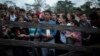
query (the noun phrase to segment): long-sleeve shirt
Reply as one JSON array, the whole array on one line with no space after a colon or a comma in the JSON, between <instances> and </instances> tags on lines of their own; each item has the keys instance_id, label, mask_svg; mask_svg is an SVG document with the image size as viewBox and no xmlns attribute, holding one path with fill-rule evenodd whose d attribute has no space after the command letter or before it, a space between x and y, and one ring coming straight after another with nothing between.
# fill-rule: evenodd
<instances>
[{"instance_id":1,"label":"long-sleeve shirt","mask_svg":"<svg viewBox=\"0 0 100 56\"><path fill-rule=\"evenodd\" d=\"M49 34L53 37L51 37L52 39L48 41L47 42L47 43L51 43L54 44L55 43L54 36L56 35L57 31L58 30L52 29L40 29L40 34L43 35ZM49 53L51 51L55 53L55 49L42 48L42 56L47 56ZM41 21L40 24L45 24L54 25L52 26L56 25L56 22L52 20L47 21L49 22L45 21ZM48 33L48 31L49 31L49 32Z\"/></svg>"},{"instance_id":2,"label":"long-sleeve shirt","mask_svg":"<svg viewBox=\"0 0 100 56\"><path fill-rule=\"evenodd\" d=\"M47 34L46 31L49 30L50 30L50 35L54 37L56 34L57 30L53 29L41 29L40 32L41 35L46 35ZM43 21L41 21L40 24L47 24L52 25L56 25L56 22L52 20L47 21L49 22Z\"/></svg>"},{"instance_id":3,"label":"long-sleeve shirt","mask_svg":"<svg viewBox=\"0 0 100 56\"><path fill-rule=\"evenodd\" d=\"M67 43L67 44L71 44L77 46L82 46L82 37L80 32L73 32L67 31L62 34L61 35L61 39L65 44L65 40ZM71 37L71 35L72 35L72 36ZM66 37L66 40L65 39Z\"/></svg>"}]
</instances>

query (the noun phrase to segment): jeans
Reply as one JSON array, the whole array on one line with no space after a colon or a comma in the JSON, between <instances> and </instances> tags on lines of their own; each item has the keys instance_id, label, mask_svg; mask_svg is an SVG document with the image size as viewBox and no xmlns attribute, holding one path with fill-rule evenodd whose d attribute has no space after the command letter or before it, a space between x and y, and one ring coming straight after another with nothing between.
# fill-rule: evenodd
<instances>
[{"instance_id":1,"label":"jeans","mask_svg":"<svg viewBox=\"0 0 100 56\"><path fill-rule=\"evenodd\" d=\"M55 56L55 49L42 48L41 47L42 52L42 56ZM54 39L51 40L46 43L49 43L54 44L55 43Z\"/></svg>"}]
</instances>

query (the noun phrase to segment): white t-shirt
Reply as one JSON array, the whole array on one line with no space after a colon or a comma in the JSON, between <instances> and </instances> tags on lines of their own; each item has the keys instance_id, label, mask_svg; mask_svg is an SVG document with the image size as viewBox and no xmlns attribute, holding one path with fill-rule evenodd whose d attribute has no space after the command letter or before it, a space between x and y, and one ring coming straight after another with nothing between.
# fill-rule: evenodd
<instances>
[{"instance_id":1,"label":"white t-shirt","mask_svg":"<svg viewBox=\"0 0 100 56\"><path fill-rule=\"evenodd\" d=\"M15 21L16 17L14 13L13 15L10 15L10 21Z\"/></svg>"}]
</instances>

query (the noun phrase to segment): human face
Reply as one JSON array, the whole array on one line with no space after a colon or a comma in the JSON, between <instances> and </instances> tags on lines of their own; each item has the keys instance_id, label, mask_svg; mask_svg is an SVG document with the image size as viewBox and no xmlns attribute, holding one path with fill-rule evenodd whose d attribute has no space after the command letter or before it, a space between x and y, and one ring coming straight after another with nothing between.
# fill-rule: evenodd
<instances>
[{"instance_id":1,"label":"human face","mask_svg":"<svg viewBox=\"0 0 100 56\"><path fill-rule=\"evenodd\" d=\"M52 20L55 20L56 22L57 18L56 14L52 14Z\"/></svg>"},{"instance_id":2,"label":"human face","mask_svg":"<svg viewBox=\"0 0 100 56\"><path fill-rule=\"evenodd\" d=\"M77 10L76 13L77 16L80 16L81 12L82 11Z\"/></svg>"},{"instance_id":3,"label":"human face","mask_svg":"<svg viewBox=\"0 0 100 56\"><path fill-rule=\"evenodd\" d=\"M100 10L97 10L96 12L100 17Z\"/></svg>"},{"instance_id":4,"label":"human face","mask_svg":"<svg viewBox=\"0 0 100 56\"><path fill-rule=\"evenodd\" d=\"M72 20L71 14L69 12L67 15L67 19L70 20Z\"/></svg>"},{"instance_id":5,"label":"human face","mask_svg":"<svg viewBox=\"0 0 100 56\"><path fill-rule=\"evenodd\" d=\"M81 20L86 20L87 18L86 14L84 14L81 16Z\"/></svg>"},{"instance_id":6,"label":"human face","mask_svg":"<svg viewBox=\"0 0 100 56\"><path fill-rule=\"evenodd\" d=\"M31 20L32 20L32 16L28 15L28 19Z\"/></svg>"},{"instance_id":7,"label":"human face","mask_svg":"<svg viewBox=\"0 0 100 56\"><path fill-rule=\"evenodd\" d=\"M38 21L38 16L37 15L33 15L33 19L34 21Z\"/></svg>"},{"instance_id":8,"label":"human face","mask_svg":"<svg viewBox=\"0 0 100 56\"><path fill-rule=\"evenodd\" d=\"M52 18L56 18L56 14L52 14Z\"/></svg>"},{"instance_id":9,"label":"human face","mask_svg":"<svg viewBox=\"0 0 100 56\"><path fill-rule=\"evenodd\" d=\"M60 23L65 23L65 19L64 18L60 18L59 16L58 21Z\"/></svg>"},{"instance_id":10,"label":"human face","mask_svg":"<svg viewBox=\"0 0 100 56\"><path fill-rule=\"evenodd\" d=\"M19 22L24 22L24 20L21 16L18 21Z\"/></svg>"},{"instance_id":11,"label":"human face","mask_svg":"<svg viewBox=\"0 0 100 56\"><path fill-rule=\"evenodd\" d=\"M51 16L48 12L45 12L44 14L45 16L45 20L50 20Z\"/></svg>"}]
</instances>

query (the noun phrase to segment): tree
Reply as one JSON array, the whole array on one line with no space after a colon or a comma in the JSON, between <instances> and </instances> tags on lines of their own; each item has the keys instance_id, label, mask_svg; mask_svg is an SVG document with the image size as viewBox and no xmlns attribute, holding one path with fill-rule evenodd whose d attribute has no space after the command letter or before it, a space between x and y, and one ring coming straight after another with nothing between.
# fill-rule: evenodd
<instances>
[{"instance_id":1,"label":"tree","mask_svg":"<svg viewBox=\"0 0 100 56\"><path fill-rule=\"evenodd\" d=\"M99 3L98 4L100 9L100 0L98 0Z\"/></svg>"},{"instance_id":2,"label":"tree","mask_svg":"<svg viewBox=\"0 0 100 56\"><path fill-rule=\"evenodd\" d=\"M73 11L74 7L73 5L75 4L70 1L66 1L68 0L64 1L66 2L66 9L69 11Z\"/></svg>"},{"instance_id":3,"label":"tree","mask_svg":"<svg viewBox=\"0 0 100 56\"><path fill-rule=\"evenodd\" d=\"M45 4L45 0L33 0L35 1L33 5L34 6L34 10L41 10L41 7Z\"/></svg>"},{"instance_id":4,"label":"tree","mask_svg":"<svg viewBox=\"0 0 100 56\"><path fill-rule=\"evenodd\" d=\"M3 3L9 5L7 6L12 6L16 7L16 4L12 1L6 1Z\"/></svg>"},{"instance_id":5,"label":"tree","mask_svg":"<svg viewBox=\"0 0 100 56\"><path fill-rule=\"evenodd\" d=\"M26 3L25 6L26 6L26 10L30 10L33 9L33 5L29 4Z\"/></svg>"},{"instance_id":6,"label":"tree","mask_svg":"<svg viewBox=\"0 0 100 56\"><path fill-rule=\"evenodd\" d=\"M66 0L64 1L58 1L56 7L56 11L59 12L65 12L66 13L68 11L73 11L74 6L73 5L75 4L70 1Z\"/></svg>"},{"instance_id":7,"label":"tree","mask_svg":"<svg viewBox=\"0 0 100 56\"><path fill-rule=\"evenodd\" d=\"M86 3L81 6L81 9L87 14L89 14L91 10L91 8L92 2L88 1Z\"/></svg>"},{"instance_id":8,"label":"tree","mask_svg":"<svg viewBox=\"0 0 100 56\"><path fill-rule=\"evenodd\" d=\"M80 7L84 10L90 9L90 7L92 4L92 2L87 2Z\"/></svg>"},{"instance_id":9,"label":"tree","mask_svg":"<svg viewBox=\"0 0 100 56\"><path fill-rule=\"evenodd\" d=\"M100 0L88 0L91 1L92 5L90 6L97 8L99 7L100 9Z\"/></svg>"}]
</instances>

